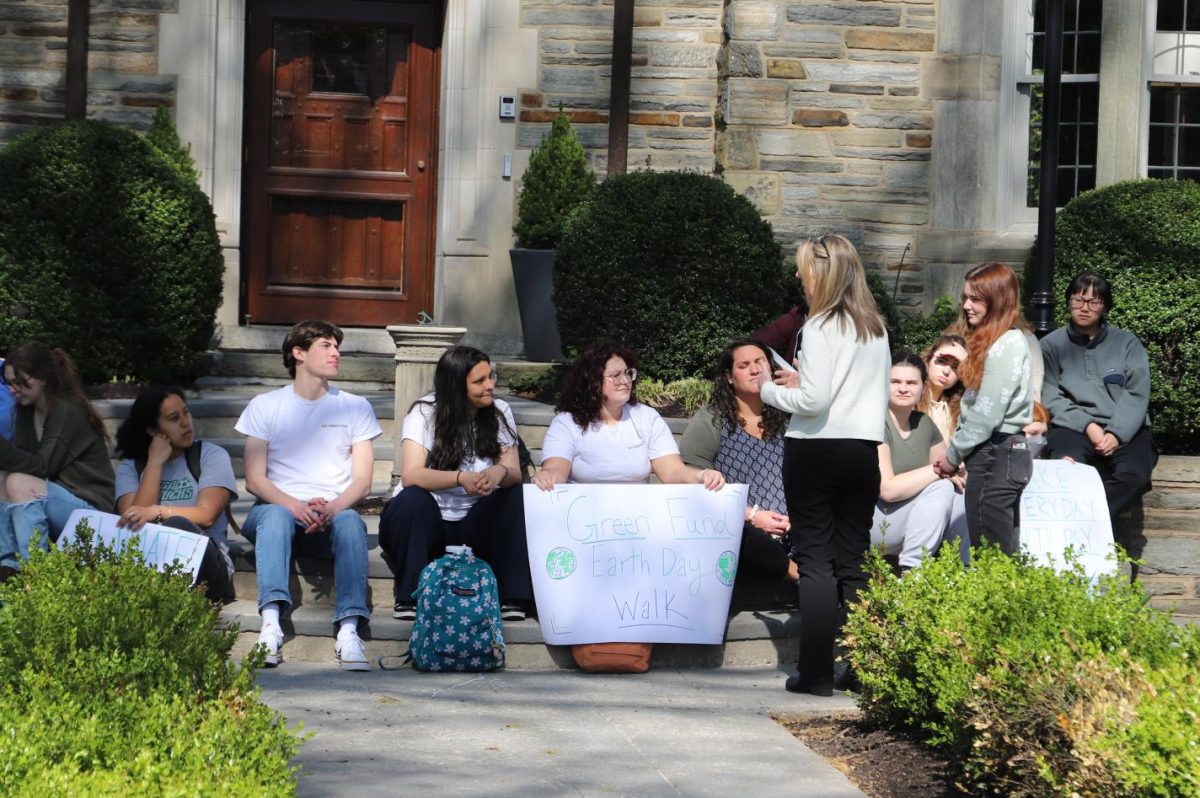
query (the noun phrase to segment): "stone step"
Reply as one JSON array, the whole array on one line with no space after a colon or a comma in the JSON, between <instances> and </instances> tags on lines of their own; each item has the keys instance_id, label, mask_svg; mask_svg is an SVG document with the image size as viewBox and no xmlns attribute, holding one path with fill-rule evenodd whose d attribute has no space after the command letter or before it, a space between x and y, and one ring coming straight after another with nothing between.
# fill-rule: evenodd
<instances>
[{"instance_id":1,"label":"stone step","mask_svg":"<svg viewBox=\"0 0 1200 798\"><path fill-rule=\"evenodd\" d=\"M800 616L795 611L740 611L730 615L724 645L656 644L652 660L653 667L698 668L791 664L797 657ZM334 630L330 608L326 606L298 606L285 620L284 668L287 661L333 662ZM504 623L507 668L515 670L543 670L575 667L569 646L549 646L544 643L539 622L533 619ZM407 651L412 624L392 619L390 613L377 608L364 637L368 639L367 652L374 665L378 657L399 658ZM234 654L239 657L254 645L261 624L254 601L238 600L224 607L221 614L226 623L237 624L240 632Z\"/></svg>"},{"instance_id":2,"label":"stone step","mask_svg":"<svg viewBox=\"0 0 1200 798\"><path fill-rule=\"evenodd\" d=\"M270 352L226 349L207 352L207 374L216 377L231 377L243 382L248 379L263 378L286 380L288 376L278 351ZM394 354L356 352L344 353L340 359L339 382L367 383L386 387L394 384L395 376Z\"/></svg>"}]
</instances>

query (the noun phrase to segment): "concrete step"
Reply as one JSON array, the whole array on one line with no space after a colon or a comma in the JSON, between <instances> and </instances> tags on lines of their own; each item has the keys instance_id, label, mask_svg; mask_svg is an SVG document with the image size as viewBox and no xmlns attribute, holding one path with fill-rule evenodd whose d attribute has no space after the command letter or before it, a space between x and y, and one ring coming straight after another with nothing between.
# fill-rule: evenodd
<instances>
[{"instance_id":1,"label":"concrete step","mask_svg":"<svg viewBox=\"0 0 1200 798\"><path fill-rule=\"evenodd\" d=\"M798 652L799 613L784 611L737 611L730 616L724 645L656 644L652 661L653 666L660 668L704 668L761 665L776 665L794 662ZM331 609L326 606L296 607L284 623L286 637L283 652L285 667L287 661L332 662L334 632ZM507 668L514 670L545 670L575 667L569 646L549 646L544 643L539 622L533 619L504 623ZM390 612L377 607L368 629L364 630L368 654L374 662L379 657L399 658L407 651L412 624L392 619ZM239 657L256 643L260 621L254 601L236 601L226 606L221 613L226 623L237 624L240 632L234 654Z\"/></svg>"},{"instance_id":2,"label":"concrete step","mask_svg":"<svg viewBox=\"0 0 1200 798\"><path fill-rule=\"evenodd\" d=\"M278 351L256 351L224 349L209 352L206 373L214 377L230 377L242 381L264 378L286 380L288 376ZM393 354L356 352L352 353L343 352L340 363L339 382L369 383L384 386L393 385L395 378L395 362Z\"/></svg>"}]
</instances>

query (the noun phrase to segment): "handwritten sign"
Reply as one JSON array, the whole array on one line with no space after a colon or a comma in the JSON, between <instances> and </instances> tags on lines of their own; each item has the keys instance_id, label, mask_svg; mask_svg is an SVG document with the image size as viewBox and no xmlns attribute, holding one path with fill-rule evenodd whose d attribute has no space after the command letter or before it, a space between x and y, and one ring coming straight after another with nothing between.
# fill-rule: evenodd
<instances>
[{"instance_id":1,"label":"handwritten sign","mask_svg":"<svg viewBox=\"0 0 1200 798\"><path fill-rule=\"evenodd\" d=\"M722 643L733 584L736 575L746 496L746 485L728 485L716 494L698 485L626 485L564 484L547 493L534 486L523 487L530 564L543 637L549 645L606 642Z\"/></svg>"},{"instance_id":2,"label":"handwritten sign","mask_svg":"<svg viewBox=\"0 0 1200 798\"><path fill-rule=\"evenodd\" d=\"M1095 468L1062 460L1034 460L1031 480L1022 493L1020 507L1021 547L1043 564L1060 566L1064 563L1066 550L1071 547L1088 576L1096 580L1100 575L1115 573L1117 566L1114 554L1114 540L1106 497L1100 477Z\"/></svg>"},{"instance_id":3,"label":"handwritten sign","mask_svg":"<svg viewBox=\"0 0 1200 798\"><path fill-rule=\"evenodd\" d=\"M160 570L173 563L178 563L193 575L193 584L197 578L208 540L207 536L149 523L137 531L117 526L120 516L92 510L76 510L70 516L57 544L61 548L75 540L77 527L83 521L93 530L95 541L117 548L132 544L140 549L147 564Z\"/></svg>"}]
</instances>

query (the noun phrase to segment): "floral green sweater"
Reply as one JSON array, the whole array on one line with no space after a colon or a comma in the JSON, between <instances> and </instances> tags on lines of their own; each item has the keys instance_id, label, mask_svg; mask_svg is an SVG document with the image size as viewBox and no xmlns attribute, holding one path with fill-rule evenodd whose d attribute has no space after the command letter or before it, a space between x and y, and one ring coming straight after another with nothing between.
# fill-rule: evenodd
<instances>
[{"instance_id":1,"label":"floral green sweater","mask_svg":"<svg viewBox=\"0 0 1200 798\"><path fill-rule=\"evenodd\" d=\"M1029 346L1023 333L1016 329L1010 329L998 338L987 351L981 383L978 389L968 389L963 396L958 423L948 448L947 456L950 463L957 466L980 445L988 442L995 433L1017 433L1032 421L1033 399L1031 384L1031 362Z\"/></svg>"}]
</instances>

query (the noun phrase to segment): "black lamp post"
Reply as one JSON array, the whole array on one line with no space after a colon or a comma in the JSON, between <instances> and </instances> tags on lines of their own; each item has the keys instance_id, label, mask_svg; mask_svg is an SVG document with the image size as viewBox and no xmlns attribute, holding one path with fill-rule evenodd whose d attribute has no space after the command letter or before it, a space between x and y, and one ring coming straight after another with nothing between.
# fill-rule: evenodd
<instances>
[{"instance_id":1,"label":"black lamp post","mask_svg":"<svg viewBox=\"0 0 1200 798\"><path fill-rule=\"evenodd\" d=\"M1055 305L1054 282L1055 229L1058 173L1058 157L1064 14L1063 0L1045 0L1044 68L1038 230L1039 249L1030 308L1035 333L1040 337L1053 330Z\"/></svg>"}]
</instances>

